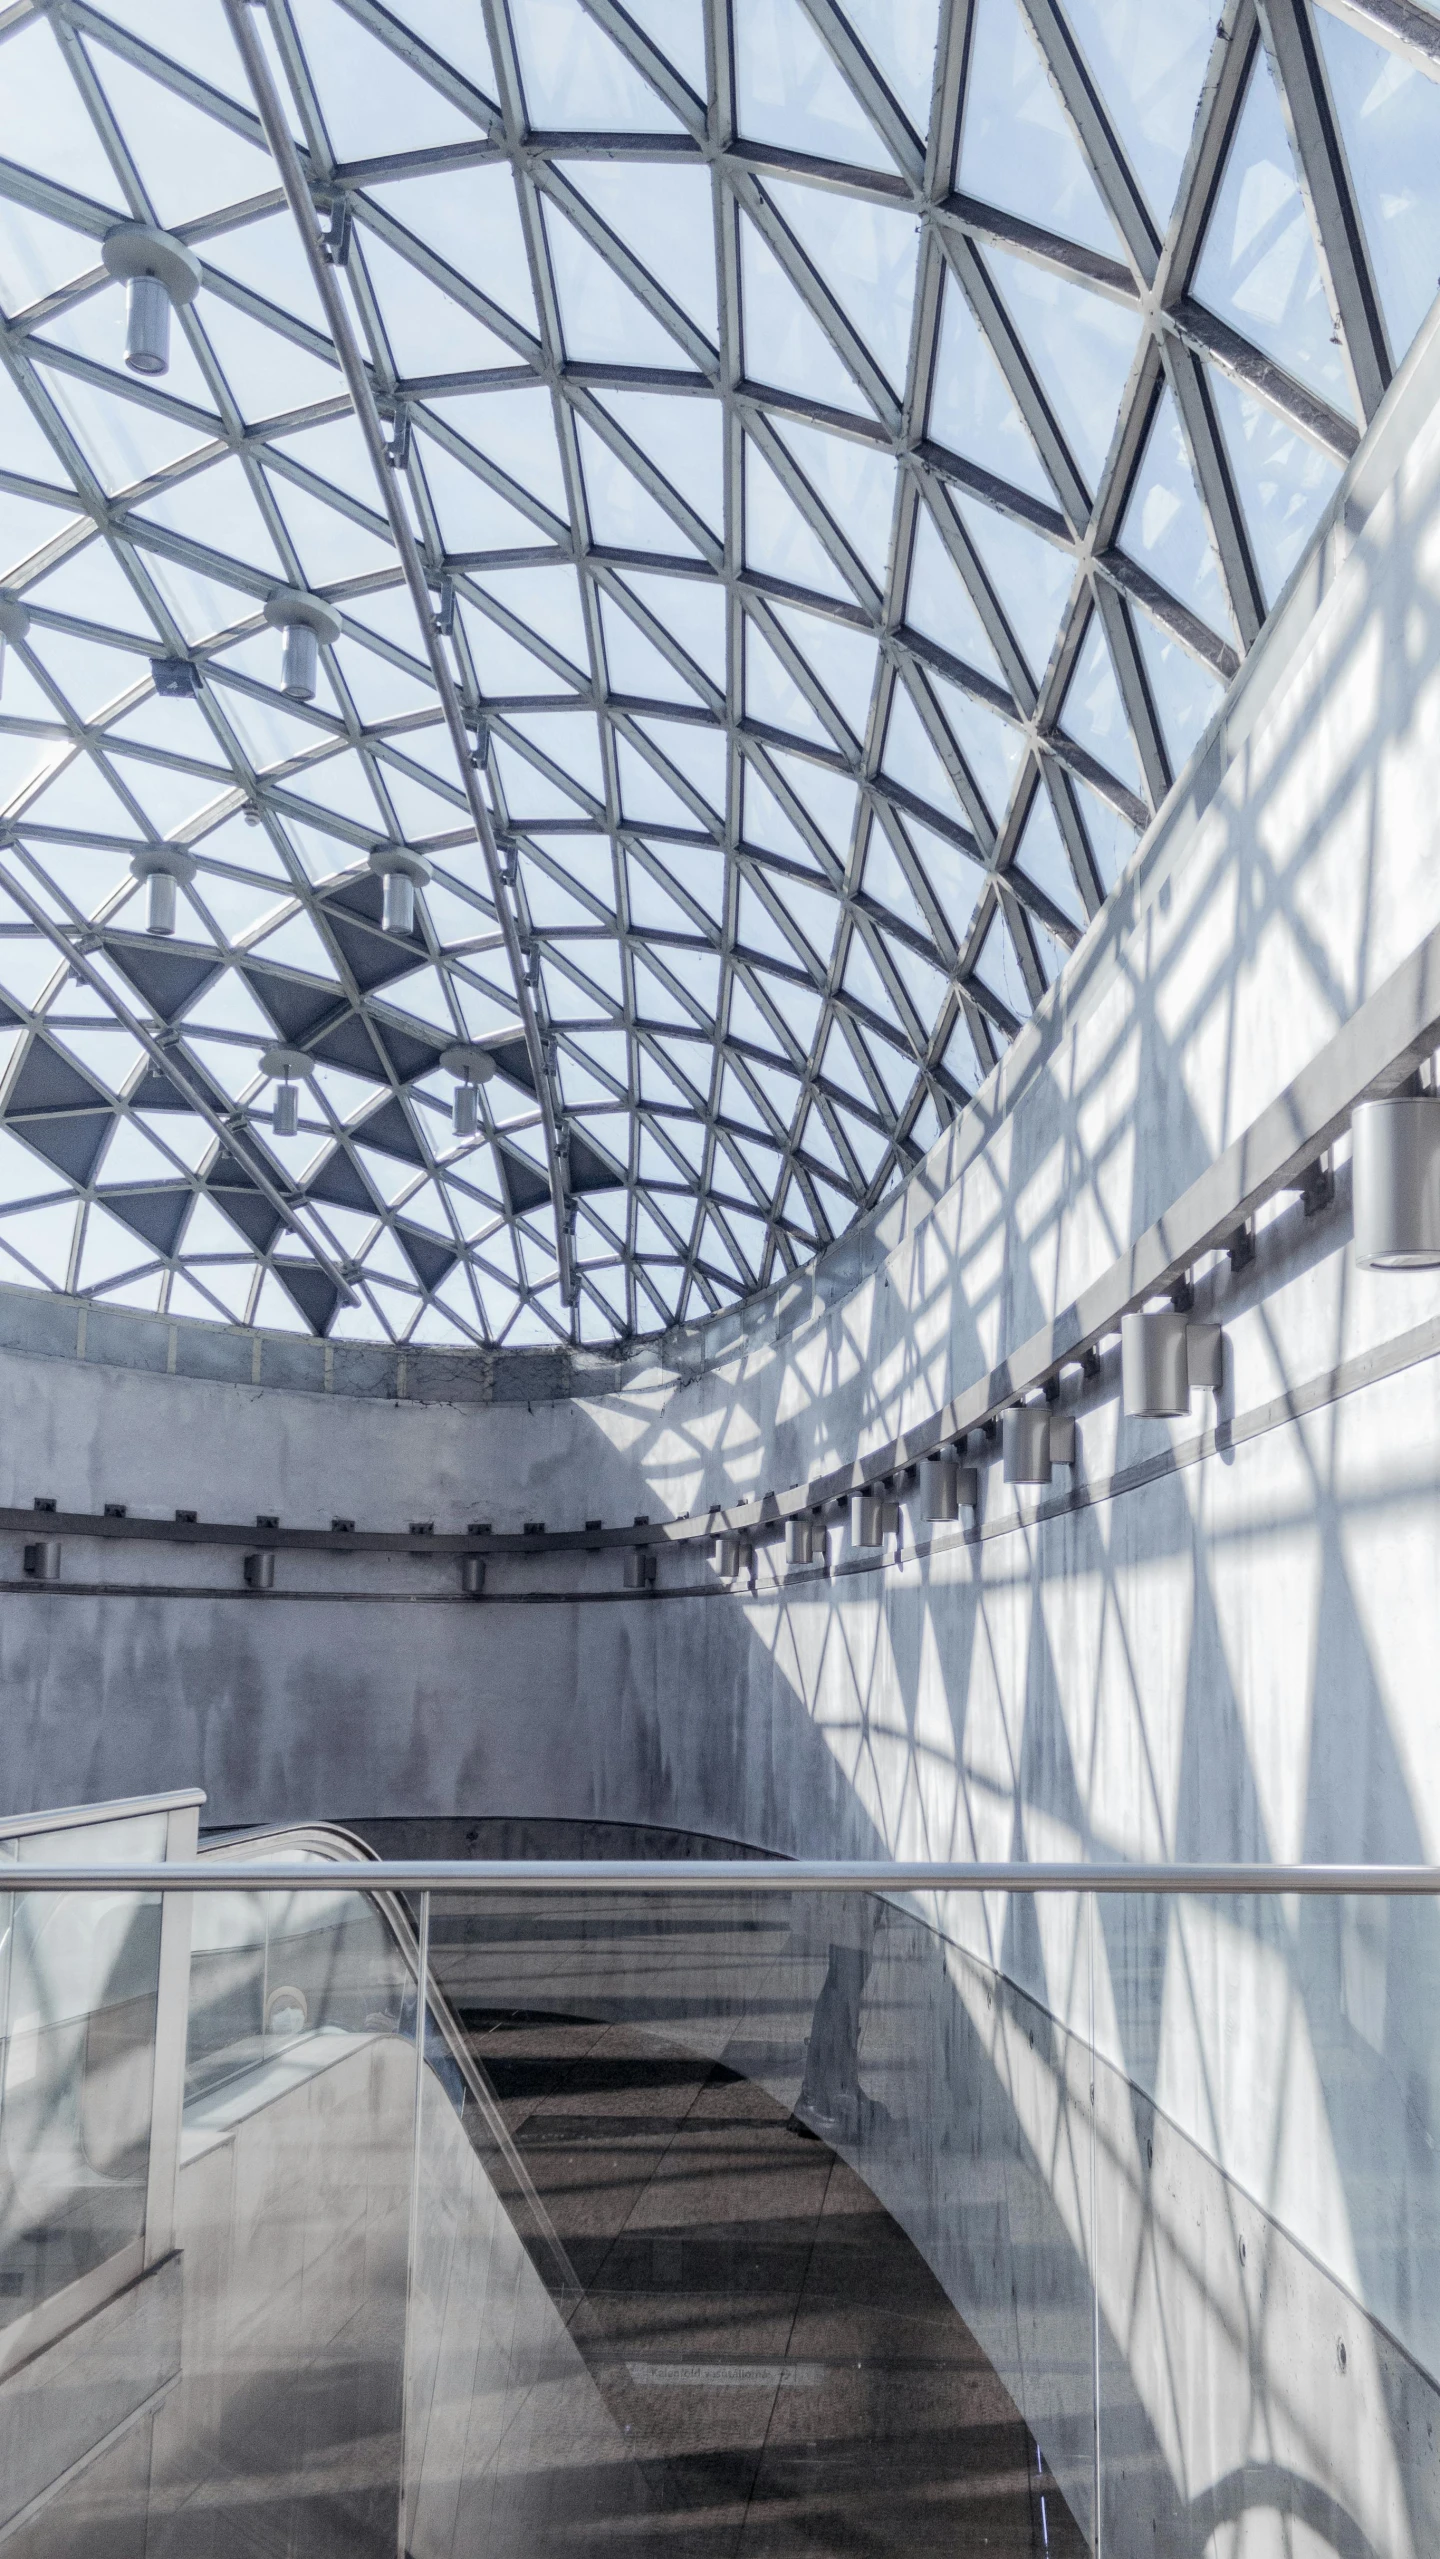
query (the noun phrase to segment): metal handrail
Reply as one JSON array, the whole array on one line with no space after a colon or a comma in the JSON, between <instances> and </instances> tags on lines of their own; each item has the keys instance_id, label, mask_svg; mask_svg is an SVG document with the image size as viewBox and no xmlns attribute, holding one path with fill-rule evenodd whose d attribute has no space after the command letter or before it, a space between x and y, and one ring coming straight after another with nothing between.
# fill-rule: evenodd
<instances>
[{"instance_id":1,"label":"metal handrail","mask_svg":"<svg viewBox=\"0 0 1440 2559\"><path fill-rule=\"evenodd\" d=\"M212 1860L70 1866L18 1865L0 1875L6 1888L18 1891L326 1891L353 1887L372 1894L635 1893L649 1897L731 1891L752 1893L946 1891L1223 1897L1349 1895L1440 1897L1440 1866L1036 1862L795 1860L384 1860L367 1858L303 1864L269 1860L246 1863Z\"/></svg>"}]
</instances>

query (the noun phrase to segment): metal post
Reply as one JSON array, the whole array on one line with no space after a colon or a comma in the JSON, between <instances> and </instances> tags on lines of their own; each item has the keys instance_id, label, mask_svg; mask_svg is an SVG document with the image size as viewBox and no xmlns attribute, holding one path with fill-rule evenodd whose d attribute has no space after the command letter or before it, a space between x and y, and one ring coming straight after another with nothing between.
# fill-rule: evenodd
<instances>
[{"instance_id":1,"label":"metal post","mask_svg":"<svg viewBox=\"0 0 1440 2559\"><path fill-rule=\"evenodd\" d=\"M419 2240L421 2188L421 2148L428 1991L430 1921L430 1892L421 1891L416 1962L415 2052L404 2334L401 2379L401 2447L399 2493L397 2505L397 2559L407 2559L409 2532L409 2471L411 2436L409 2410L410 2374L416 2268Z\"/></svg>"},{"instance_id":2,"label":"metal post","mask_svg":"<svg viewBox=\"0 0 1440 2559\"><path fill-rule=\"evenodd\" d=\"M192 1901L186 1892L162 1893L149 2157L144 2238L144 2264L149 2267L168 2254L174 2246L176 2195L187 2050ZM166 1861L195 1859L198 1837L198 1805L193 1803L170 1809L166 1818ZM77 1883L84 1883L83 1869L77 1871Z\"/></svg>"},{"instance_id":3,"label":"metal post","mask_svg":"<svg viewBox=\"0 0 1440 2559\"><path fill-rule=\"evenodd\" d=\"M1086 1896L1088 1957L1090 2105L1090 2247L1092 2294L1092 2398L1094 2438L1094 2559L1103 2559L1103 2486L1101 2444L1101 2318L1099 2294L1097 2075L1095 2040L1095 1930L1096 1896L1092 1893Z\"/></svg>"}]
</instances>

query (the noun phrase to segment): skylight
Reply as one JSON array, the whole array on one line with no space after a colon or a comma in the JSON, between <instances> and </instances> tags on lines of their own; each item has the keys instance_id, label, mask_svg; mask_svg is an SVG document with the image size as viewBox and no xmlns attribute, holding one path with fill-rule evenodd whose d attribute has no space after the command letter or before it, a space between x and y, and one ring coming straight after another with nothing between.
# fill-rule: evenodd
<instances>
[{"instance_id":1,"label":"skylight","mask_svg":"<svg viewBox=\"0 0 1440 2559\"><path fill-rule=\"evenodd\" d=\"M1440 25L1323 5L1218 0L852 0L270 0L243 13L271 66L385 431L500 856L502 918L372 460L224 0L19 3L0 26L0 1046L0 1279L172 1313L380 1340L601 1343L710 1313L785 1275L883 1195L963 1105L1062 965L1223 698L1422 318L1440 260Z\"/></svg>"}]
</instances>

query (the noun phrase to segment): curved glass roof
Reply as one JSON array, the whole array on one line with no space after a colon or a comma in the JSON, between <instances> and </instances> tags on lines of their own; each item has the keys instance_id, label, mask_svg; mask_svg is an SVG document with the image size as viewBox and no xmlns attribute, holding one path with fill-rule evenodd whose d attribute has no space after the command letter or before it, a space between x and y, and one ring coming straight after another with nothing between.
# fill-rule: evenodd
<instances>
[{"instance_id":1,"label":"curved glass roof","mask_svg":"<svg viewBox=\"0 0 1440 2559\"><path fill-rule=\"evenodd\" d=\"M0 1276L189 1315L432 1341L603 1340L711 1312L805 1260L910 1166L975 1087L1063 962L1223 695L1429 305L1440 263L1440 13L1382 1L1198 0L326 0L273 0L245 12L274 71L366 363L501 847L519 950L513 967L379 485L221 0L15 1L0 14L0 589L29 610L0 694ZM125 303L100 244L123 221L175 233L202 266L161 376L125 368ZM311 700L287 697L265 603L284 587L327 598L339 618ZM376 846L424 857L412 929L385 932ZM474 1135L454 1133L447 1049L490 1047ZM146 931L155 848L182 852L174 934ZM293 1135L259 1061L277 1044L304 1055ZM561 1294L556 1222L573 1236L574 1283Z\"/></svg>"}]
</instances>

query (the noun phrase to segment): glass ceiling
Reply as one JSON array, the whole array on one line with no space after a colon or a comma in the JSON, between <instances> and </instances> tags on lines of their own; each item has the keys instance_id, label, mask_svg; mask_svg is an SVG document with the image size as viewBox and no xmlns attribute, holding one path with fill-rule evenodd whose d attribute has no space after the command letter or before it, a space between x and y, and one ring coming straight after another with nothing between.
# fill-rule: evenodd
<instances>
[{"instance_id":1,"label":"glass ceiling","mask_svg":"<svg viewBox=\"0 0 1440 2559\"><path fill-rule=\"evenodd\" d=\"M0 692L0 1278L189 1315L421 1342L604 1340L703 1315L784 1275L876 1200L964 1103L1063 963L1216 708L1425 314L1440 270L1440 10L1344 0L1203 0L374 0L274 0L248 12L282 92L386 430L500 843L521 957L513 969L384 503L221 0L17 1L0 11L0 591L23 604ZM173 232L201 263L199 294L172 315L167 373L127 371L125 298L100 245L124 221ZM265 603L284 587L327 598L339 618L311 700L287 697ZM385 932L374 847L424 857L412 930ZM489 1047L474 1135L455 1133L446 1050ZM182 854L174 934L146 932L154 848ZM304 1053L295 1133L272 1126L275 1046ZM574 1278L562 1295L556 1225L571 1231Z\"/></svg>"}]
</instances>

